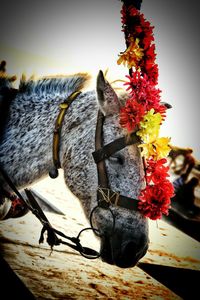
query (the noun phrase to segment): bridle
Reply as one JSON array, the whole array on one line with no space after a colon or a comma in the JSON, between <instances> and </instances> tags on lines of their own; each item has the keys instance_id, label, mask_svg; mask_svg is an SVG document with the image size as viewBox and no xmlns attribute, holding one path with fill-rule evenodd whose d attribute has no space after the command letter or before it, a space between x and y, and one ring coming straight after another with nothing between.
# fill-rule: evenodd
<instances>
[{"instance_id":1,"label":"bridle","mask_svg":"<svg viewBox=\"0 0 200 300\"><path fill-rule=\"evenodd\" d=\"M83 232L87 230L92 230L96 235L101 236L99 231L93 224L93 215L98 208L109 210L113 218L112 222L113 226L112 225L111 236L115 230L115 217L110 205L117 206L131 210L137 210L137 206L138 200L121 195L119 192L112 191L110 188L106 167L105 160L117 152L128 146L139 142L139 138L135 134L131 134L128 138L124 136L115 140L107 145L103 145L103 127L105 118L102 112L99 110L98 112L95 137L95 150L92 154L97 167L98 178L97 199L97 204L90 213L90 227L82 229L76 237L70 237L52 227L52 226L44 213L38 204L30 189L25 189L26 201L24 198L12 182L12 181L3 169L0 166L0 174L13 191L36 217L37 217L43 226L39 242L41 244L44 240L44 234L47 230L47 242L52 248L56 245L64 244L72 248L77 251L83 256L89 259L95 259L101 256L101 253L87 247L83 247L80 241L80 237ZM64 117L70 105L77 97L82 92L78 91L71 94L64 102L60 104L60 109L55 125L53 136L53 168L50 170L49 174L51 178L56 178L58 175L58 170L61 166L59 158L59 153L61 133L62 125ZM67 242L58 237L58 235L65 239L69 240L71 242Z\"/></svg>"},{"instance_id":2,"label":"bridle","mask_svg":"<svg viewBox=\"0 0 200 300\"><path fill-rule=\"evenodd\" d=\"M134 132L128 137L124 136L113 141L107 145L103 146L103 126L105 118L102 112L99 109L98 113L96 129L95 140L95 152L92 153L95 162L97 166L98 179L98 183L97 196L99 206L105 208L112 204L131 210L137 210L137 200L132 198L127 197L122 195L118 192L115 192L110 189L108 177L106 168L105 159L107 159L117 152L128 146L139 142L139 139Z\"/></svg>"},{"instance_id":3,"label":"bridle","mask_svg":"<svg viewBox=\"0 0 200 300\"><path fill-rule=\"evenodd\" d=\"M137 210L137 200L135 199L120 195L120 193L112 191L109 186L109 182L105 162L105 160L117 152L128 146L140 142L139 137L134 133L130 134L128 137L124 136L113 141L107 145L103 145L103 128L105 117L99 109L97 119L95 137L95 150L92 154L95 162L97 166L98 180L97 198L98 202L98 207L107 208L112 204L131 210ZM61 132L63 120L68 108L81 92L79 91L71 94L64 102L60 104L60 110L57 118L55 124L53 136L53 147L52 151L53 161L53 168L50 170L49 175L52 178L56 178L58 175L58 170L61 166L59 158L59 148L61 136Z\"/></svg>"}]
</instances>

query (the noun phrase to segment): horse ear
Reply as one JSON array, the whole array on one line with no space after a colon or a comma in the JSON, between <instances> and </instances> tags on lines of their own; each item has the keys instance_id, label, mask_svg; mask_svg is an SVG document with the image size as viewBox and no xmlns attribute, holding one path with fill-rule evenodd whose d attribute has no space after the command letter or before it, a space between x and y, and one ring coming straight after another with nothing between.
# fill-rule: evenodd
<instances>
[{"instance_id":1,"label":"horse ear","mask_svg":"<svg viewBox=\"0 0 200 300\"><path fill-rule=\"evenodd\" d=\"M119 113L120 105L117 95L114 90L105 78L103 72L100 70L97 77L97 84L96 88L97 92L97 95L99 106L101 110L104 115L112 115L118 113Z\"/></svg>"}]
</instances>

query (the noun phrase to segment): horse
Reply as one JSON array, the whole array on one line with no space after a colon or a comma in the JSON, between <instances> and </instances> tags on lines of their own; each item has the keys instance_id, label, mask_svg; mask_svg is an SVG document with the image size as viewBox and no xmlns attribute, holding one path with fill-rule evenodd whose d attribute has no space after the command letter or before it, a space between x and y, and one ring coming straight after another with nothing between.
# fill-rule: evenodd
<instances>
[{"instance_id":1,"label":"horse","mask_svg":"<svg viewBox=\"0 0 200 300\"><path fill-rule=\"evenodd\" d=\"M97 204L97 192L99 185L97 167L92 154L95 150L96 124L99 118L105 118L102 125L103 145L106 145L123 136L129 138L119 124L119 117L120 109L127 99L127 93L117 94L105 77L102 71L99 71L96 81L96 89L88 91L85 87L89 80L89 76L86 72L69 75L43 77L36 80L21 78L18 89L14 95L9 107L8 113L1 136L0 151L0 160L1 168L5 170L17 188L22 189L47 176L54 166L52 160L53 134L55 130L55 121L59 113L60 105L74 92L82 90L69 107L63 120L59 149L59 156L60 166L63 170L65 183L72 192L80 201L86 216L89 220L93 211L92 221L100 239L100 254L103 262L123 268L134 267L147 252L149 243L148 221L138 209L130 209L113 204L107 209L103 206L94 211ZM129 144L104 160L106 171L111 189L118 192L125 197L131 197L136 203L140 192L144 184L144 175L143 164L137 142ZM8 90L12 88L11 81L4 76L4 85ZM8 189L7 183L2 183Z\"/></svg>"}]
</instances>

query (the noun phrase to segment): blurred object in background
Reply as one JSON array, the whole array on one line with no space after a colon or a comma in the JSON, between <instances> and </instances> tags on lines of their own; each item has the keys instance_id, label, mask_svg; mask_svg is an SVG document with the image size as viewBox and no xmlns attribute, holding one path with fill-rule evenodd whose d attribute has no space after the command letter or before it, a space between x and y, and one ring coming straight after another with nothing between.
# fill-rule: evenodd
<instances>
[{"instance_id":1,"label":"blurred object in background","mask_svg":"<svg viewBox=\"0 0 200 300\"><path fill-rule=\"evenodd\" d=\"M192 148L183 148L175 146L171 146L171 150L169 154L170 162L170 166L172 170L175 174L180 175L184 174L185 180L186 180L192 169L195 165L195 159L193 155L192 156L193 150Z\"/></svg>"},{"instance_id":2,"label":"blurred object in background","mask_svg":"<svg viewBox=\"0 0 200 300\"><path fill-rule=\"evenodd\" d=\"M187 148L183 148L176 146L171 146L171 150L169 154L169 159L170 173L171 171L173 186L174 184L175 195L172 200L172 210L176 211L176 213L181 215L186 218L191 219L196 219L200 221L200 163L193 155L193 149L188 147Z\"/></svg>"}]
</instances>

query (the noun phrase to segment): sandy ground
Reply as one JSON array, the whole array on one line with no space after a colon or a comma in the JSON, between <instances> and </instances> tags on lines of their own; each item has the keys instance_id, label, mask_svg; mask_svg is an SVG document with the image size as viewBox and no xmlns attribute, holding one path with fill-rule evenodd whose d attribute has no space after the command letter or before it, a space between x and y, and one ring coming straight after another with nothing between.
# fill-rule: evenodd
<instances>
[{"instance_id":1,"label":"sandy ground","mask_svg":"<svg viewBox=\"0 0 200 300\"><path fill-rule=\"evenodd\" d=\"M137 267L130 269L122 269L103 263L100 259L94 260L88 260L82 257L66 246L62 245L54 248L52 253L46 242L39 245L38 241L41 229L41 225L31 212L25 216L16 220L12 219L1 222L0 227L1 251L3 256L15 272L22 280L34 295L38 299L181 299L164 286ZM200 246L198 242L162 221L157 222L150 222L150 247L148 252L142 260L142 262L195 270L200 270ZM58 215L47 212L46 214L53 226L69 235L76 235L83 228L89 225L85 217L78 201L66 188L61 175L57 180L46 179L41 181L33 187L62 211L65 215ZM85 237L92 247L98 248L98 242L93 234L89 238Z\"/></svg>"}]
</instances>

